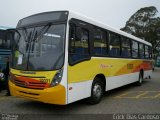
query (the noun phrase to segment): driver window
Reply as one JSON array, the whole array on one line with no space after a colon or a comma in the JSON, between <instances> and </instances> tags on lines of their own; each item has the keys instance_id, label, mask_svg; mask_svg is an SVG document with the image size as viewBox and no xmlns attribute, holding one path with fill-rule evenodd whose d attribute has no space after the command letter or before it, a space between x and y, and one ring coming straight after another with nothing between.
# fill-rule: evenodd
<instances>
[{"instance_id":1,"label":"driver window","mask_svg":"<svg viewBox=\"0 0 160 120\"><path fill-rule=\"evenodd\" d=\"M75 64L74 63L82 61L88 58L89 56L89 31L86 29L79 27L78 28L75 24L71 24L70 27L70 43L69 52L70 54L69 61L71 64Z\"/></svg>"}]
</instances>

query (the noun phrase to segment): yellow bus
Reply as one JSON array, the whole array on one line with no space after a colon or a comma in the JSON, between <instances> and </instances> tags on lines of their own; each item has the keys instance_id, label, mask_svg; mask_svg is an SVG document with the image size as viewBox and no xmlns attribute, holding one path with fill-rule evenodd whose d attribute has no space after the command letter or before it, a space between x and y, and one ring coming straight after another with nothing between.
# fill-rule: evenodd
<instances>
[{"instance_id":1,"label":"yellow bus","mask_svg":"<svg viewBox=\"0 0 160 120\"><path fill-rule=\"evenodd\" d=\"M121 31L95 21L82 15L69 11L56 11L52 12L47 12L33 15L20 20L17 26L15 36L15 41L13 53L13 59L10 75L9 87L12 95L15 96L51 104L65 105L86 98L90 104L96 104L100 102L104 92L116 88L132 83L137 82L140 86L142 83L144 78L150 78L152 73L152 51L151 53L152 46L150 43Z\"/></svg>"}]
</instances>

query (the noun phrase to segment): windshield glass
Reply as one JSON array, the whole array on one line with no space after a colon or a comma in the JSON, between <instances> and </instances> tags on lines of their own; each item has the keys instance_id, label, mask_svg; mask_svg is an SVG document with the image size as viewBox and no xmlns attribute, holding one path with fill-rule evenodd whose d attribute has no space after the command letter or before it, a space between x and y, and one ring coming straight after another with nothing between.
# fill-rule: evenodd
<instances>
[{"instance_id":1,"label":"windshield glass","mask_svg":"<svg viewBox=\"0 0 160 120\"><path fill-rule=\"evenodd\" d=\"M61 24L55 25L48 24L48 25L38 27L24 28L23 28L19 30L15 34L15 42L13 56L13 68L21 70L49 70L58 69L62 67L64 59L64 49L65 29L65 24Z\"/></svg>"}]
</instances>

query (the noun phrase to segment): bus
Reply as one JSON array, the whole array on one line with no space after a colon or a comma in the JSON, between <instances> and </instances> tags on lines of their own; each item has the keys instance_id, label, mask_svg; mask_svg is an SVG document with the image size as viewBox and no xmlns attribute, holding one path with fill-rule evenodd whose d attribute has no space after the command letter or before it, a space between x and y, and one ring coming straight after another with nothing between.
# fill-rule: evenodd
<instances>
[{"instance_id":1,"label":"bus","mask_svg":"<svg viewBox=\"0 0 160 120\"><path fill-rule=\"evenodd\" d=\"M150 78L152 74L152 45L149 43L143 40L121 31L108 26L99 22L97 22L87 17L71 11L55 11L51 12L48 12L36 14L22 19L18 22L14 38L15 44L13 48L12 68L11 68L9 85L12 96L22 97L28 99L52 104L65 105L85 98L87 102L91 104L96 104L100 102L104 92L113 89L135 82L140 85L142 84L144 78Z\"/></svg>"},{"instance_id":2,"label":"bus","mask_svg":"<svg viewBox=\"0 0 160 120\"><path fill-rule=\"evenodd\" d=\"M11 54L11 42L13 38L13 33L9 32L9 28L10 29L12 28L0 26L0 90L5 89L5 81L4 83L5 79L5 77L6 73L5 75L6 69L6 59L10 58Z\"/></svg>"}]
</instances>

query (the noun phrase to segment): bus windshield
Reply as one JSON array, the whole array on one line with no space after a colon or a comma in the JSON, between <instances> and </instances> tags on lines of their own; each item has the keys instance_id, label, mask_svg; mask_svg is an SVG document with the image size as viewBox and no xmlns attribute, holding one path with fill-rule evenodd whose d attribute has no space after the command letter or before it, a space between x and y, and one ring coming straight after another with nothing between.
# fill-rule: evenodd
<instances>
[{"instance_id":1,"label":"bus windshield","mask_svg":"<svg viewBox=\"0 0 160 120\"><path fill-rule=\"evenodd\" d=\"M52 70L59 69L62 67L64 59L64 47L65 33L65 29L66 25L64 24L58 24L54 25L50 24L47 24L47 25L35 27L24 27L20 29L18 29L14 36L15 42L13 50L13 68L21 70Z\"/></svg>"}]
</instances>

